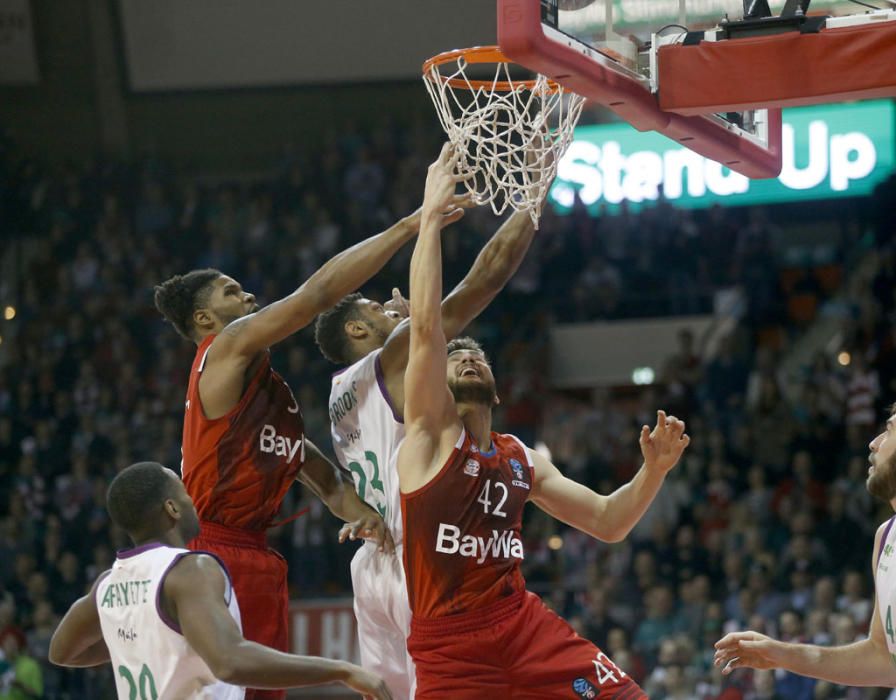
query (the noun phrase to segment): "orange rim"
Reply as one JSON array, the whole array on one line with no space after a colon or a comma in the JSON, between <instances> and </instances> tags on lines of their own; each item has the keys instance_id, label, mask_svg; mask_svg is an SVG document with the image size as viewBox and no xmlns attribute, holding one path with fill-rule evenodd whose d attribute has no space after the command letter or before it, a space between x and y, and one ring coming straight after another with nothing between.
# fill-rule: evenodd
<instances>
[{"instance_id":1,"label":"orange rim","mask_svg":"<svg viewBox=\"0 0 896 700\"><path fill-rule=\"evenodd\" d=\"M463 58L468 64L501 63L507 64L512 63L503 53L498 46L480 46L443 52L425 61L422 70L425 79L435 82L433 69ZM444 77L437 69L435 73L441 82L455 88L469 89L473 90L483 88L495 91L510 92L521 87L531 89L536 85L536 80L504 81L482 80L473 80ZM551 91L562 91L563 87L554 81L549 79L548 84Z\"/></svg>"}]
</instances>

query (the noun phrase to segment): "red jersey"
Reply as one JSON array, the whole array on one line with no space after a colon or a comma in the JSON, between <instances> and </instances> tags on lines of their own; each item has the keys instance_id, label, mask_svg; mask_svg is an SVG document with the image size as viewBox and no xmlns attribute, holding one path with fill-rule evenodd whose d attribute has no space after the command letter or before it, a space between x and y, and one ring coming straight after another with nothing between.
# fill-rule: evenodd
<instances>
[{"instance_id":1,"label":"red jersey","mask_svg":"<svg viewBox=\"0 0 896 700\"><path fill-rule=\"evenodd\" d=\"M491 433L492 449L485 453L478 449L465 429L446 464L430 482L416 491L401 495L404 530L404 561L410 605L415 618L434 618L474 611L523 590L526 584L519 568L524 555L521 536L522 514L533 483L533 466L526 447L515 436Z\"/></svg>"},{"instance_id":2,"label":"red jersey","mask_svg":"<svg viewBox=\"0 0 896 700\"><path fill-rule=\"evenodd\" d=\"M182 446L182 478L201 519L229 527L255 531L265 530L276 518L281 502L304 462L305 454L303 417L300 408L287 384L271 367L267 351L238 403L224 416L214 419L206 419L200 399L198 385L208 351L215 336L210 334L199 346L192 366L187 393Z\"/></svg>"}]
</instances>

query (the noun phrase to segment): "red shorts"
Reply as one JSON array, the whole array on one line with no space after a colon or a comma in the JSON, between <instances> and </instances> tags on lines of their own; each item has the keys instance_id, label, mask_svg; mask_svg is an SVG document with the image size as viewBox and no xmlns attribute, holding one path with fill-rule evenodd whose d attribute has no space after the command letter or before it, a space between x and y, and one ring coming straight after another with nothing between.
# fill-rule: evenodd
<instances>
[{"instance_id":1,"label":"red shorts","mask_svg":"<svg viewBox=\"0 0 896 700\"><path fill-rule=\"evenodd\" d=\"M284 652L289 651L288 628L288 610L287 563L281 555L267 547L264 533L248 532L202 521L200 535L189 544L190 549L210 551L220 557L228 569L239 606L244 638ZM283 700L286 695L284 690L246 690L245 700Z\"/></svg>"},{"instance_id":2,"label":"red shorts","mask_svg":"<svg viewBox=\"0 0 896 700\"><path fill-rule=\"evenodd\" d=\"M417 700L481 700L485 698L524 700L599 698L603 700L648 700L643 690L592 643L578 636L568 624L545 606L537 595L524 591L485 609L447 618L412 621L408 647L417 669Z\"/></svg>"}]
</instances>

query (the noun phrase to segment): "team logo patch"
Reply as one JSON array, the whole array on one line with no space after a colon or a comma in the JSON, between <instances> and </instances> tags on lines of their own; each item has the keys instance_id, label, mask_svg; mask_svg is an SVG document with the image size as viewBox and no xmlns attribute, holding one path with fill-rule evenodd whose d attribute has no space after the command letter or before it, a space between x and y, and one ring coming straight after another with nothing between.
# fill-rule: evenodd
<instances>
[{"instance_id":1,"label":"team logo patch","mask_svg":"<svg viewBox=\"0 0 896 700\"><path fill-rule=\"evenodd\" d=\"M469 459L466 463L464 469L464 474L471 476L478 476L480 470L480 466L479 462L473 459Z\"/></svg>"},{"instance_id":2,"label":"team logo patch","mask_svg":"<svg viewBox=\"0 0 896 700\"><path fill-rule=\"evenodd\" d=\"M529 490L530 486L524 479L524 471L520 462L514 459L510 459L509 463L513 471L516 478L511 482L515 486Z\"/></svg>"},{"instance_id":3,"label":"team logo patch","mask_svg":"<svg viewBox=\"0 0 896 700\"><path fill-rule=\"evenodd\" d=\"M598 691L593 684L586 679L581 677L574 680L572 684L573 689L577 696L584 699L593 699L598 697Z\"/></svg>"}]
</instances>

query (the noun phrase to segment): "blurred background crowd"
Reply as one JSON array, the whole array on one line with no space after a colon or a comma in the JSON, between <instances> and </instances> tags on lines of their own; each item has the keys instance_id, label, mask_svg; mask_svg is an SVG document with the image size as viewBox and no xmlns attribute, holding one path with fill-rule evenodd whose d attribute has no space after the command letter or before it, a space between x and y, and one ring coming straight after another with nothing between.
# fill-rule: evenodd
<instances>
[{"instance_id":1,"label":"blurred background crowd","mask_svg":"<svg viewBox=\"0 0 896 700\"><path fill-rule=\"evenodd\" d=\"M470 330L493 357L502 403L496 426L546 450L565 474L605 493L628 481L640 465L636 433L660 407L686 420L693 443L643 520L625 542L606 546L533 511L527 514L525 568L530 585L637 680L654 700L799 700L885 697L881 691L849 690L783 673L740 671L724 678L711 664L713 643L727 631L750 628L788 640L840 645L865 636L873 607L870 560L874 529L891 514L865 491L868 447L896 393L896 335L892 318L896 273L891 179L868 201L832 205L691 211L661 201L638 212L546 214L521 271ZM152 305L153 284L194 267L217 266L267 303L290 292L334 252L386 227L419 206L427 164L439 148L433 125L406 130L385 119L370 129L341 125L313 147L288 147L266 173L236 178L186 176L156 158L129 163L100 159L49 166L37 161L6 137L0 146L0 221L5 221L3 239L18 250L17 306L4 312L16 330L3 337L6 360L0 374L0 698L111 698L111 671L62 671L46 661L49 640L60 616L128 542L109 522L104 507L105 487L118 470L139 459L179 466L184 393L194 349L163 322ZM548 382L549 329L556 322L709 313L720 293L735 289L744 301L740 319L710 353L700 336L686 331L651 385L584 392L551 391ZM351 547L336 544L337 521L296 487L284 506L284 516L308 503L311 513L271 534L272 543L288 558L295 597L348 596ZM329 445L326 400L331 370L307 331L275 348L273 362L296 392L305 412L307 432L319 445ZM487 210L476 210L444 235L446 289L458 281L500 221ZM797 372L784 377L778 360L820 314L835 318L842 328L840 348L818 354ZM385 299L393 285L406 289L409 246L366 289L367 296ZM796 252L781 246L788 231L824 225L831 235Z\"/></svg>"}]
</instances>

